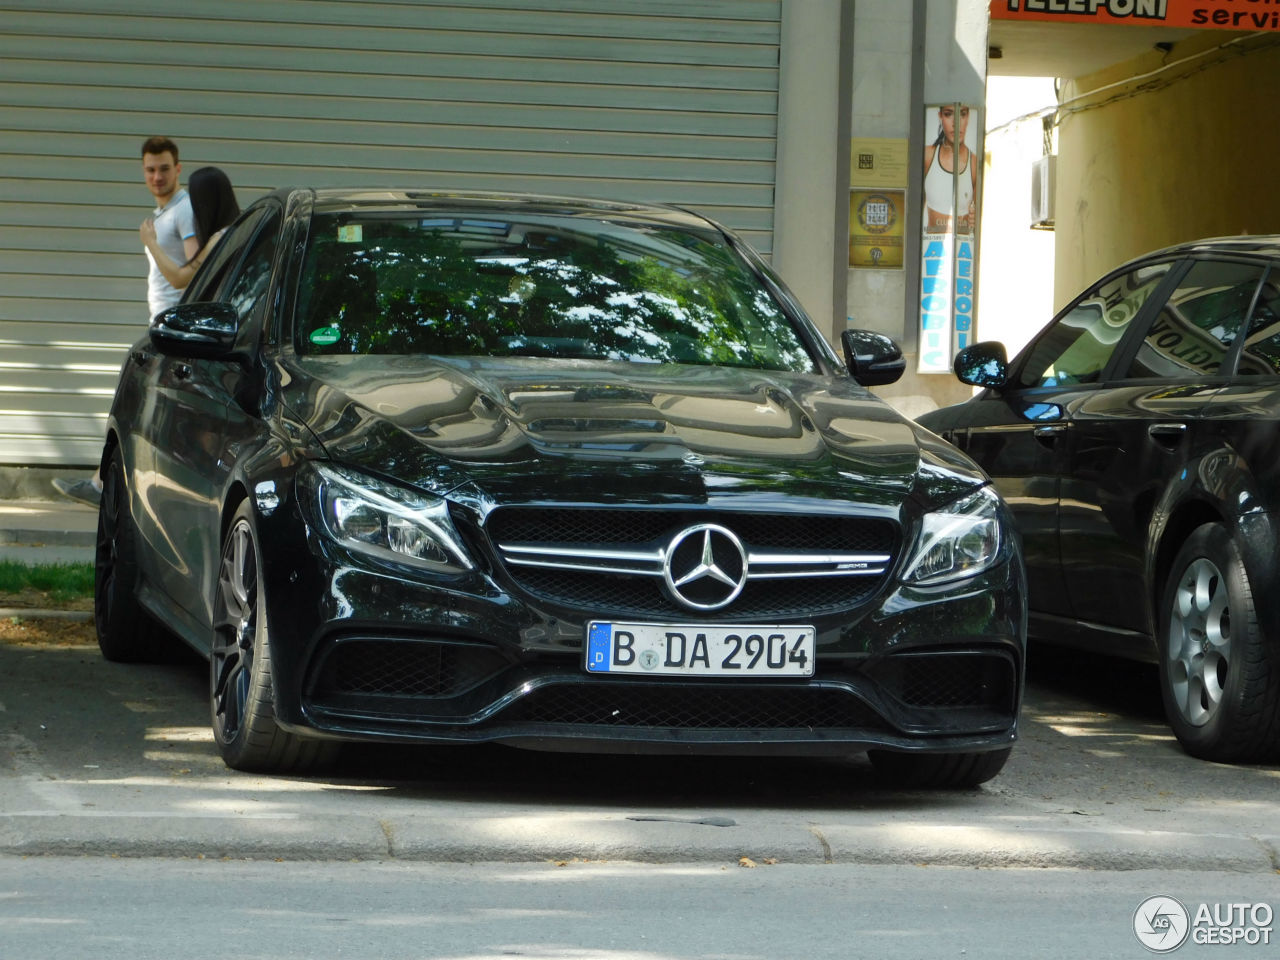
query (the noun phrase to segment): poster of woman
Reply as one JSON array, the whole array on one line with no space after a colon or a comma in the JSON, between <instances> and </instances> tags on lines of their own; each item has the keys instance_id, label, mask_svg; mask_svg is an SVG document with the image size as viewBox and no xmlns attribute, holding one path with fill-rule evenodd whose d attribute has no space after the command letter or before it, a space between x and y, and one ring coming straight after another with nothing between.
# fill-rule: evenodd
<instances>
[{"instance_id":1,"label":"poster of woman","mask_svg":"<svg viewBox=\"0 0 1280 960\"><path fill-rule=\"evenodd\" d=\"M925 229L927 233L973 233L976 220L979 164L965 142L972 107L947 103L937 108L937 134L925 150ZM960 213L958 223L954 222L957 209Z\"/></svg>"},{"instance_id":2,"label":"poster of woman","mask_svg":"<svg viewBox=\"0 0 1280 960\"><path fill-rule=\"evenodd\" d=\"M953 355L971 341L975 318L975 259L980 188L981 149L969 132L981 130L980 108L956 102L926 107L925 129L931 134L924 153L921 295L919 373L949 373Z\"/></svg>"}]
</instances>

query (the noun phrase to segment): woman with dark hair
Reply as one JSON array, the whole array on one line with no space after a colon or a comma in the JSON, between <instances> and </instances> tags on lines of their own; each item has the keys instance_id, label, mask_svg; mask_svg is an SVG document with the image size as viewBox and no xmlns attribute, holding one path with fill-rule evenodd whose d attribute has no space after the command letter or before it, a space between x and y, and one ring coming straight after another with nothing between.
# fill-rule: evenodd
<instances>
[{"instance_id":1,"label":"woman with dark hair","mask_svg":"<svg viewBox=\"0 0 1280 960\"><path fill-rule=\"evenodd\" d=\"M162 274L175 289L184 289L227 228L239 216L240 210L231 184L225 173L216 167L204 167L195 171L189 179L187 188L196 226L198 252L184 264L179 265L158 245L153 221L149 218L142 223L140 230L142 241L150 252Z\"/></svg>"}]
</instances>

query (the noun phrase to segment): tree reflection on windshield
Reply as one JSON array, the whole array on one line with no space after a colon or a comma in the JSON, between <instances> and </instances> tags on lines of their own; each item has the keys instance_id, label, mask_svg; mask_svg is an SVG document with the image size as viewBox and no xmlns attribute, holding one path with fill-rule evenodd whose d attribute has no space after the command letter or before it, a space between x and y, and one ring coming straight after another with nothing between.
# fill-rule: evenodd
<instances>
[{"instance_id":1,"label":"tree reflection on windshield","mask_svg":"<svg viewBox=\"0 0 1280 960\"><path fill-rule=\"evenodd\" d=\"M815 363L790 321L754 273L729 246L710 237L664 227L590 223L551 216L506 222L458 217L426 220L370 215L316 215L301 280L295 327L298 352L313 355L372 354L425 354L459 356L535 356L748 367L812 371Z\"/></svg>"}]
</instances>

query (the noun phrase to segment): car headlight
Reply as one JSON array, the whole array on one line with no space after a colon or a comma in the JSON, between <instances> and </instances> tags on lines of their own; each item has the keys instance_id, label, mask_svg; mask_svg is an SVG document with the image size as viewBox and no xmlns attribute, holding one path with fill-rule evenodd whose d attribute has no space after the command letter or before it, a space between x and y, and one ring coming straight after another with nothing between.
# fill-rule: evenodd
<instances>
[{"instance_id":1,"label":"car headlight","mask_svg":"<svg viewBox=\"0 0 1280 960\"><path fill-rule=\"evenodd\" d=\"M941 510L928 513L923 516L914 554L903 576L904 581L920 585L933 585L972 576L994 565L999 559L1003 540L998 496L988 487L984 488Z\"/></svg>"},{"instance_id":2,"label":"car headlight","mask_svg":"<svg viewBox=\"0 0 1280 960\"><path fill-rule=\"evenodd\" d=\"M386 560L406 563L442 573L457 573L474 568L450 520L445 500L392 485L350 469L331 464L313 463L312 467L320 517L328 533L348 548Z\"/></svg>"}]
</instances>

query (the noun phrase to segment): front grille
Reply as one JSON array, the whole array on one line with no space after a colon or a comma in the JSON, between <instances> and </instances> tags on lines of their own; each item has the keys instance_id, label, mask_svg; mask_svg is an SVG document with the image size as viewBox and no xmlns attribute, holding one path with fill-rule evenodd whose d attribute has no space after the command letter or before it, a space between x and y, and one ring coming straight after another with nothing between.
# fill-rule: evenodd
<instances>
[{"instance_id":1,"label":"front grille","mask_svg":"<svg viewBox=\"0 0 1280 960\"><path fill-rule=\"evenodd\" d=\"M593 686L579 684L539 688L521 699L498 718L502 722L590 725L637 728L814 730L819 729L887 729L883 719L857 697L842 690L778 688L729 689L706 686L676 688L602 682Z\"/></svg>"},{"instance_id":2,"label":"front grille","mask_svg":"<svg viewBox=\"0 0 1280 960\"><path fill-rule=\"evenodd\" d=\"M725 611L719 610L706 613L688 610L668 599L656 578L583 573L572 571L526 569L512 572L522 587L541 599L591 612L652 617L677 617L682 621L724 619ZM879 586L880 578L815 578L807 579L751 581L728 610L736 617L807 617L849 609L866 601Z\"/></svg>"},{"instance_id":3,"label":"front grille","mask_svg":"<svg viewBox=\"0 0 1280 960\"><path fill-rule=\"evenodd\" d=\"M570 544L615 544L642 545L667 541L680 530L695 523L719 523L733 530L745 542L756 548L893 553L897 544L896 524L888 520L862 517L781 514L771 515L689 511L506 507L491 512L486 524L494 542L556 542Z\"/></svg>"},{"instance_id":4,"label":"front grille","mask_svg":"<svg viewBox=\"0 0 1280 960\"><path fill-rule=\"evenodd\" d=\"M314 695L379 696L426 698L449 698L463 693L504 669L509 663L492 648L474 644L462 644L446 640L346 638L332 645L322 659L314 686Z\"/></svg>"},{"instance_id":5,"label":"front grille","mask_svg":"<svg viewBox=\"0 0 1280 960\"><path fill-rule=\"evenodd\" d=\"M897 525L885 519L842 516L728 514L721 512L506 507L493 511L487 522L489 534L509 575L522 589L540 600L594 614L672 617L808 617L850 610L868 601L882 586L897 546ZM675 536L697 524L715 524L736 534L748 558L748 578L739 596L729 605L705 611L677 603L663 586L663 559Z\"/></svg>"}]
</instances>

